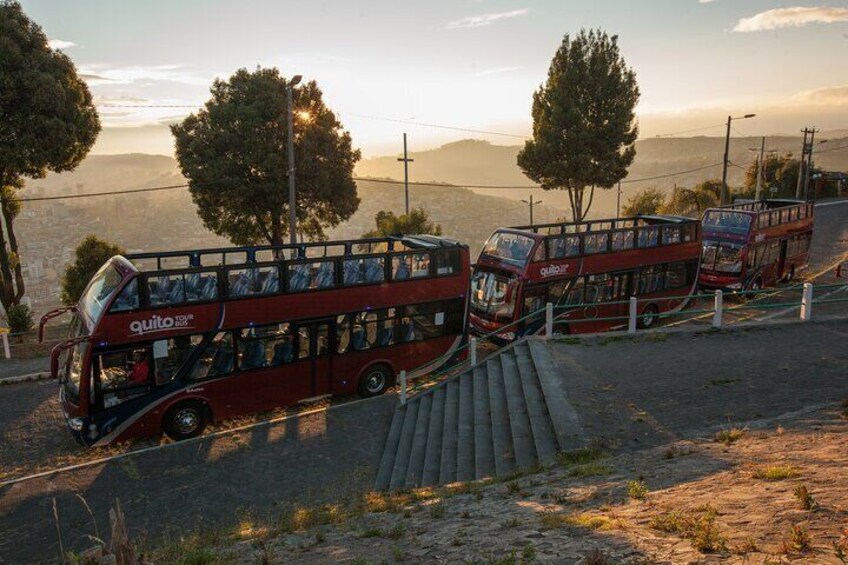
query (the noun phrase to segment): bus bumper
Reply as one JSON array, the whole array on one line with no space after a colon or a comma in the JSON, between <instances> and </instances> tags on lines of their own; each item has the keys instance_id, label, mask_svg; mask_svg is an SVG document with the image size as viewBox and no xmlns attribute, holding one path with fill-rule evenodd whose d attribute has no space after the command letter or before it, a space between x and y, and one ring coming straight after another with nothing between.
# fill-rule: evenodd
<instances>
[{"instance_id":1,"label":"bus bumper","mask_svg":"<svg viewBox=\"0 0 848 565\"><path fill-rule=\"evenodd\" d=\"M737 277L730 277L715 275L701 273L699 280L699 285L701 289L709 292L713 292L716 290L721 290L724 292L729 292L742 290L744 286L743 282Z\"/></svg>"}]
</instances>

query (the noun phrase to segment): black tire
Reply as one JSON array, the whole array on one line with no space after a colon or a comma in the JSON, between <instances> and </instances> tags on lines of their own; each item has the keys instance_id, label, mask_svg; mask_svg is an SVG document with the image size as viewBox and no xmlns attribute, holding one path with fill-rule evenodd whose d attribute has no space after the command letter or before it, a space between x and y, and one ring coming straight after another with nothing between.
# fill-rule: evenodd
<instances>
[{"instance_id":1,"label":"black tire","mask_svg":"<svg viewBox=\"0 0 848 565\"><path fill-rule=\"evenodd\" d=\"M197 401L186 401L178 404L168 410L165 417L163 427L166 434L173 440L178 441L187 439L199 436L204 431L209 419L209 412L207 406L201 402Z\"/></svg>"},{"instance_id":2,"label":"black tire","mask_svg":"<svg viewBox=\"0 0 848 565\"><path fill-rule=\"evenodd\" d=\"M358 392L361 397L366 398L376 397L383 394L393 383L393 376L391 371L386 365L374 365L366 369L360 377L358 385Z\"/></svg>"},{"instance_id":3,"label":"black tire","mask_svg":"<svg viewBox=\"0 0 848 565\"><path fill-rule=\"evenodd\" d=\"M649 329L654 327L658 320L658 308L653 304L649 304L643 309L642 314L637 321L638 327L642 329Z\"/></svg>"}]
</instances>

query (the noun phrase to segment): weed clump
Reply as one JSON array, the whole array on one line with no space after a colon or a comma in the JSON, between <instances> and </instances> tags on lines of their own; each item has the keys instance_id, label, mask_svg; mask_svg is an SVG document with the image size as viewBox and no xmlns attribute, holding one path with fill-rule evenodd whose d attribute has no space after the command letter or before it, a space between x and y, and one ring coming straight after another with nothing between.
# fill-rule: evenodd
<instances>
[{"instance_id":1,"label":"weed clump","mask_svg":"<svg viewBox=\"0 0 848 565\"><path fill-rule=\"evenodd\" d=\"M734 427L729 429L723 429L716 433L714 440L727 446L731 445L745 436L746 430Z\"/></svg>"},{"instance_id":2,"label":"weed clump","mask_svg":"<svg viewBox=\"0 0 848 565\"><path fill-rule=\"evenodd\" d=\"M782 549L784 553L806 553L812 551L812 539L806 524L793 524L790 529L787 537L783 540Z\"/></svg>"},{"instance_id":3,"label":"weed clump","mask_svg":"<svg viewBox=\"0 0 848 565\"><path fill-rule=\"evenodd\" d=\"M644 481L642 480L637 480L633 481L628 481L628 495L631 499L638 500L643 500L646 498L649 491Z\"/></svg>"},{"instance_id":4,"label":"weed clump","mask_svg":"<svg viewBox=\"0 0 848 565\"><path fill-rule=\"evenodd\" d=\"M776 481L795 478L801 476L797 469L789 465L776 465L757 468L752 474L753 478L769 481Z\"/></svg>"}]
</instances>

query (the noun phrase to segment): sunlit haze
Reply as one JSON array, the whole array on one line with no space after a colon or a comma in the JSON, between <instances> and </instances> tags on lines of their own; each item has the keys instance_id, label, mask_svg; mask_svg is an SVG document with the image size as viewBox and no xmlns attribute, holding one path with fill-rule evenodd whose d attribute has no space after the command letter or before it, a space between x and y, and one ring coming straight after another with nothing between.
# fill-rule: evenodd
<instances>
[{"instance_id":1,"label":"sunlit haze","mask_svg":"<svg viewBox=\"0 0 848 565\"><path fill-rule=\"evenodd\" d=\"M302 74L305 80L317 80L330 107L337 112L365 157L398 152L403 131L409 132L411 149L420 150L470 136L502 144L518 144L530 130L530 105L533 92L545 78L550 60L564 34L595 26L620 36L621 52L637 74L642 94L639 110L642 138L687 131L686 135L722 135L721 127L687 132L721 124L729 112L756 112L758 117L735 126L743 134L796 134L806 124L832 129L848 127L848 4L831 0L810 6L772 0L645 0L638 3L620 0L527 1L503 0L434 0L414 3L378 0L307 2L148 1L144 2L25 0L24 9L74 61L95 93L105 127L94 153L173 153L168 125L192 110L175 106L203 104L214 77L227 77L239 67L277 66L285 77ZM167 107L136 109L107 106L159 105ZM445 125L459 129L442 129L423 124ZM508 134L469 132L462 129Z\"/></svg>"}]
</instances>

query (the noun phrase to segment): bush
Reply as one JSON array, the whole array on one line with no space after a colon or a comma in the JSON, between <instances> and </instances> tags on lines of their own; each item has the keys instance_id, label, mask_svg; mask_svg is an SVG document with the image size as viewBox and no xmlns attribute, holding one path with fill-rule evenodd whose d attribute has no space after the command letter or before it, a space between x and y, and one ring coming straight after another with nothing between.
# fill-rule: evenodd
<instances>
[{"instance_id":1,"label":"bush","mask_svg":"<svg viewBox=\"0 0 848 565\"><path fill-rule=\"evenodd\" d=\"M17 304L10 307L7 312L5 318L11 333L19 333L26 332L32 329L34 325L33 316L30 307L24 304Z\"/></svg>"}]
</instances>

